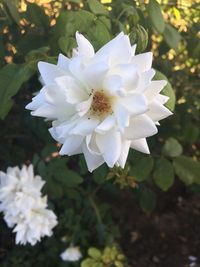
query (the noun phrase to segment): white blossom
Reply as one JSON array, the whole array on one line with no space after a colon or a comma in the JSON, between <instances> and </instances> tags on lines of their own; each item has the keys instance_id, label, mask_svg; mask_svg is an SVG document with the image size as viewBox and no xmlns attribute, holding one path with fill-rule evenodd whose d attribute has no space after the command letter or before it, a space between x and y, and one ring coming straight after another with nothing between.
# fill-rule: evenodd
<instances>
[{"instance_id":1,"label":"white blossom","mask_svg":"<svg viewBox=\"0 0 200 267\"><path fill-rule=\"evenodd\" d=\"M8 168L6 173L0 171L0 211L2 211L4 215L4 219L9 227L14 228L13 232L16 232L16 244L24 244L29 243L32 245L36 244L36 242L41 240L41 237L48 236L52 236L52 229L57 223L57 219L55 214L51 210L47 209L47 197L42 197L41 190L45 183L39 175L34 176L33 170L33 166L31 164L28 168L24 165L21 170L18 167Z\"/></svg>"},{"instance_id":2,"label":"white blossom","mask_svg":"<svg viewBox=\"0 0 200 267\"><path fill-rule=\"evenodd\" d=\"M53 138L63 145L60 151L61 155L71 155L83 153L87 163L88 169L92 171L105 162L110 167L117 165L123 168L126 162L130 147L144 153L149 153L149 149L145 138L157 134L157 129L158 121L167 117L172 114L164 105L168 101L168 97L159 94L167 82L163 80L151 81L156 72L152 69L152 52L135 55L135 50L136 46L131 47L129 37L123 33L121 33L95 53L94 49L90 42L82 35L77 32L76 37L78 47L74 52L72 58L68 58L60 54L57 65L43 62L39 62L38 66L44 85L40 91L25 108L32 110L31 114L34 116L40 116L52 121L52 128L49 130Z\"/></svg>"},{"instance_id":3,"label":"white blossom","mask_svg":"<svg viewBox=\"0 0 200 267\"><path fill-rule=\"evenodd\" d=\"M63 261L69 261L73 262L75 261L79 261L82 256L81 252L78 246L72 246L68 248L62 253L61 253L60 257L61 257Z\"/></svg>"}]
</instances>

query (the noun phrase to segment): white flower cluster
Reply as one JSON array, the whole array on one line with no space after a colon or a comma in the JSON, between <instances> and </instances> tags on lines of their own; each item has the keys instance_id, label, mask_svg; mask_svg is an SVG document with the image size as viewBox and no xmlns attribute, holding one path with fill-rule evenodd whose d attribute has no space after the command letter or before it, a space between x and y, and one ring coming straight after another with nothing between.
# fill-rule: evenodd
<instances>
[{"instance_id":1,"label":"white flower cluster","mask_svg":"<svg viewBox=\"0 0 200 267\"><path fill-rule=\"evenodd\" d=\"M63 253L61 253L60 257L61 257L63 261L72 261L70 262L79 261L82 257L82 255L80 250L78 246L70 246L70 247L66 249Z\"/></svg>"},{"instance_id":2,"label":"white flower cluster","mask_svg":"<svg viewBox=\"0 0 200 267\"><path fill-rule=\"evenodd\" d=\"M130 147L145 153L149 153L149 149L145 138L157 134L157 129L158 121L167 117L172 114L164 105L168 101L168 97L159 94L167 82L163 80L151 81L156 72L152 69L152 52L135 55L135 50L136 46L131 46L129 37L123 33L121 33L95 53L94 49L90 42L82 35L77 32L76 37L78 47L75 51L71 59L59 54L57 65L41 62L40 61L38 66L44 86L38 94L33 98L32 102L28 104L26 108L32 110L31 114L35 116L40 116L53 121L50 131L52 137L63 145L60 152L61 155L72 155L83 153L87 163L88 168L91 172L105 162L110 167L117 165L123 168L126 162Z\"/></svg>"},{"instance_id":3,"label":"white flower cluster","mask_svg":"<svg viewBox=\"0 0 200 267\"><path fill-rule=\"evenodd\" d=\"M32 164L28 167L24 165L21 170L17 167L9 167L6 173L0 171L0 210L4 215L4 219L10 228L14 227L13 233L14 231L16 234L16 244L23 244L30 243L31 245L35 245L37 241L41 241L41 237L48 236L52 236L52 229L57 223L57 218L55 214L51 210L47 209L47 197L42 197L41 190L45 182L41 178L40 176L34 176L33 168Z\"/></svg>"}]
</instances>

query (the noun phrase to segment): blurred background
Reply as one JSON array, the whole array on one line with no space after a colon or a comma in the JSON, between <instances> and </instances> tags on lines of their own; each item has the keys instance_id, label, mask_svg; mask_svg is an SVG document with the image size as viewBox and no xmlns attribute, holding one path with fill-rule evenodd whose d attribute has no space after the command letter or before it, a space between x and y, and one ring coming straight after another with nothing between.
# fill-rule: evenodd
<instances>
[{"instance_id":1,"label":"blurred background","mask_svg":"<svg viewBox=\"0 0 200 267\"><path fill-rule=\"evenodd\" d=\"M53 237L45 239L35 246L16 246L13 234L0 217L0 267L28 267L37 266L60 267L81 266L81 262L77 263L62 262L59 255L72 242L79 245L83 254L83 258L87 257L87 248L96 247L100 250L111 244L116 244L126 257L126 263L120 266L139 267L185 267L200 266L200 161L200 87L199 83L200 69L200 0L195 0L145 0L123 0L84 0L59 1L43 0L0 0L0 135L0 167L4 172L7 167L33 163L36 172L46 180L45 191L49 198L49 205L58 216L59 224L55 229ZM88 38L97 50L120 32L123 31L129 35L132 43L137 45L136 54L152 50L154 57L153 67L157 70L154 79L166 79L168 83L162 93L170 97L166 106L175 114L162 122L158 134L148 140L151 152L148 156L132 150L124 170L118 168L108 169L105 165L89 174L82 156L60 157L58 153L60 145L51 138L48 131L50 124L39 118L33 118L24 107L31 99L34 93L41 89L37 67L38 60L56 63L59 52L69 57L76 46L75 34L77 30ZM104 267L118 266L113 263Z\"/></svg>"}]
</instances>

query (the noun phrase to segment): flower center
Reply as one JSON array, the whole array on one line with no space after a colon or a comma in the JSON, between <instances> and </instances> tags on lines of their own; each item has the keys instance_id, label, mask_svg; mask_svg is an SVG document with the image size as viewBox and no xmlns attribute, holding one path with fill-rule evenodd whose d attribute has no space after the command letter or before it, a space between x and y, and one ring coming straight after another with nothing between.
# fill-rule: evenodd
<instances>
[{"instance_id":1,"label":"flower center","mask_svg":"<svg viewBox=\"0 0 200 267\"><path fill-rule=\"evenodd\" d=\"M91 107L91 109L94 114L99 116L104 115L111 113L112 113L112 97L105 92L106 91L100 90L99 91L95 91L93 95L93 101Z\"/></svg>"}]
</instances>

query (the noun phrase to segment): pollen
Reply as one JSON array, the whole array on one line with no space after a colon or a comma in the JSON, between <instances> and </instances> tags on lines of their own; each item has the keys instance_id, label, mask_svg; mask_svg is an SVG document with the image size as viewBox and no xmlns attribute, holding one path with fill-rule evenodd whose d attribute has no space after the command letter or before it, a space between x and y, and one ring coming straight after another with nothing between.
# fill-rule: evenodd
<instances>
[{"instance_id":1,"label":"pollen","mask_svg":"<svg viewBox=\"0 0 200 267\"><path fill-rule=\"evenodd\" d=\"M95 115L105 115L111 113L112 113L112 97L109 95L103 90L98 90L100 91L95 91L93 95L93 101L91 106L91 110L94 114Z\"/></svg>"}]
</instances>

